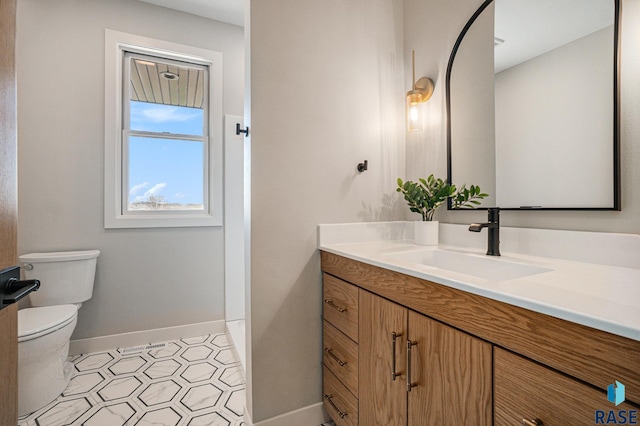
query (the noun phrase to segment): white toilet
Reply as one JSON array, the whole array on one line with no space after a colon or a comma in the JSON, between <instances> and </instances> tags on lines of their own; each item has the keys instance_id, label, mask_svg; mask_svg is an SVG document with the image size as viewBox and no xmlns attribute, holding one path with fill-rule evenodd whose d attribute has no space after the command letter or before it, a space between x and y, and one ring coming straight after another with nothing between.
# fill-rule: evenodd
<instances>
[{"instance_id":1,"label":"white toilet","mask_svg":"<svg viewBox=\"0 0 640 426\"><path fill-rule=\"evenodd\" d=\"M83 302L92 297L97 259L100 253L97 249L84 251L41 253L28 254L18 257L23 265L24 279L39 279L41 284L39 289L28 296L32 307L18 310L18 413L20 417L31 413L41 408L58 397L66 387L73 374L73 365L67 360L68 356L70 339L77 321L77 312Z\"/></svg>"}]
</instances>

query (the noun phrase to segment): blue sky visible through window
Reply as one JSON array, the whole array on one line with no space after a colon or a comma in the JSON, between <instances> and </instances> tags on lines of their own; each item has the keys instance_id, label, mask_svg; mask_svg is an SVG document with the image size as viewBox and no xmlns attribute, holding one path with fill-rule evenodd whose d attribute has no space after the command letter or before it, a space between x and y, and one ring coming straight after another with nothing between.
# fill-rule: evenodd
<instances>
[{"instance_id":1,"label":"blue sky visible through window","mask_svg":"<svg viewBox=\"0 0 640 426\"><path fill-rule=\"evenodd\" d=\"M195 141L131 136L129 140L129 203L144 202L159 197L168 204L203 206L203 141ZM201 136L203 135L203 109L130 101L130 126L131 130Z\"/></svg>"}]
</instances>

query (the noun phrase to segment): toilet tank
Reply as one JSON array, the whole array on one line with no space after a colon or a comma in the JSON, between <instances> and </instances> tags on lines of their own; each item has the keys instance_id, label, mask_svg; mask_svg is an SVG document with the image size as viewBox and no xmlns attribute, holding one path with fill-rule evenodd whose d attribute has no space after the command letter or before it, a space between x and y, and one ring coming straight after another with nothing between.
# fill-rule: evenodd
<instances>
[{"instance_id":1,"label":"toilet tank","mask_svg":"<svg viewBox=\"0 0 640 426\"><path fill-rule=\"evenodd\" d=\"M100 253L99 249L83 251L54 252L25 254L19 257L25 279L39 279L41 284L39 290L30 293L29 298L32 307L81 303L92 297L97 259Z\"/></svg>"}]
</instances>

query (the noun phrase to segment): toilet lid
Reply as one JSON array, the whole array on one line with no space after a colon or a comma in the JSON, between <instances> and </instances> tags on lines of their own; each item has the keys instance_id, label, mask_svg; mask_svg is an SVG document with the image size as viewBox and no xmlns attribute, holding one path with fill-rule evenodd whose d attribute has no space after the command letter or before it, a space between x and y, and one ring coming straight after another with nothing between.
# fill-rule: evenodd
<instances>
[{"instance_id":1,"label":"toilet lid","mask_svg":"<svg viewBox=\"0 0 640 426\"><path fill-rule=\"evenodd\" d=\"M18 342L29 340L51 333L65 326L74 321L77 315L77 305L69 304L64 305L60 305L22 309L18 311Z\"/></svg>"}]
</instances>

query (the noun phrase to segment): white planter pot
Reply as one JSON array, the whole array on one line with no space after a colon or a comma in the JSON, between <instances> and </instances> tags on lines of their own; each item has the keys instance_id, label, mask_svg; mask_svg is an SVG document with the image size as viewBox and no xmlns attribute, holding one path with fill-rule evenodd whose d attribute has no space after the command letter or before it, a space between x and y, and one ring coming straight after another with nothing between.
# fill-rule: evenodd
<instances>
[{"instance_id":1,"label":"white planter pot","mask_svg":"<svg viewBox=\"0 0 640 426\"><path fill-rule=\"evenodd\" d=\"M414 240L416 244L421 245L429 246L438 245L439 237L439 221L415 221L414 232Z\"/></svg>"}]
</instances>

